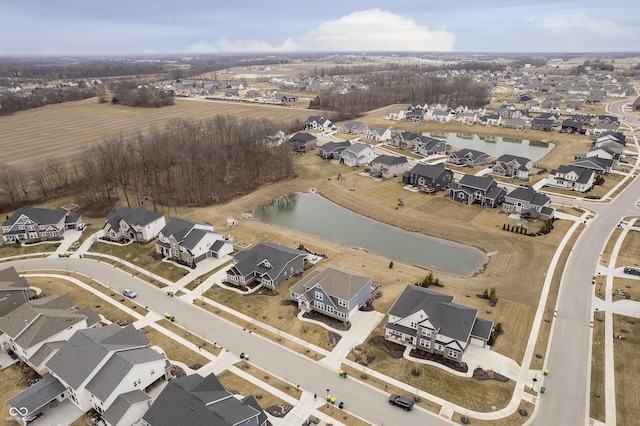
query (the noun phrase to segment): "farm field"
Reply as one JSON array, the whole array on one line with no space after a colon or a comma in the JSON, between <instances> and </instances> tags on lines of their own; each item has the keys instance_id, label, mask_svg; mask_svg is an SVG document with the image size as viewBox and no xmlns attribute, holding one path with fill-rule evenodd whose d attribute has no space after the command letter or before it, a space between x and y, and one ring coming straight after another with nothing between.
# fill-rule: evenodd
<instances>
[{"instance_id":1,"label":"farm field","mask_svg":"<svg viewBox=\"0 0 640 426\"><path fill-rule=\"evenodd\" d=\"M253 117L259 119L270 119L283 125L299 120L303 121L318 111L296 108L217 101L177 99L175 105L161 108L135 108L119 105L99 104L95 98L52 105L0 117L0 132L3 136L1 144L4 163L27 170L31 170L38 167L38 158L57 157L61 159L73 159L73 155L93 144L100 142L104 137L121 132L125 135L139 131L143 131L153 126L163 126L175 119L193 119L200 120L210 118L216 115L231 115L239 117Z\"/></svg>"}]
</instances>

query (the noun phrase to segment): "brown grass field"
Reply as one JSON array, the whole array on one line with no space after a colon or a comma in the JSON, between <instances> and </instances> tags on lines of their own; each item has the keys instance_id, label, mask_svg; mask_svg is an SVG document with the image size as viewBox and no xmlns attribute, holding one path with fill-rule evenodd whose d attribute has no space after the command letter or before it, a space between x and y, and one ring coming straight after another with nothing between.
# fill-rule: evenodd
<instances>
[{"instance_id":1,"label":"brown grass field","mask_svg":"<svg viewBox=\"0 0 640 426\"><path fill-rule=\"evenodd\" d=\"M622 426L631 426L637 424L640 413L640 405L637 403L640 399L640 386L638 381L640 368L640 357L636 356L640 347L640 326L638 323L638 319L621 315L614 315L614 334L620 334L625 336L625 340L614 339L614 352L616 395L616 424Z\"/></svg>"},{"instance_id":2,"label":"brown grass field","mask_svg":"<svg viewBox=\"0 0 640 426\"><path fill-rule=\"evenodd\" d=\"M173 119L206 119L218 115L248 116L258 118L268 118L277 123L288 123L298 119L303 120L318 112L312 110L265 105L215 101L176 99L175 105L156 109L134 108L119 105L99 104L95 98L47 106L31 110L18 112L9 116L0 116L0 132L2 136L3 162L28 170L38 166L37 159L56 156L62 159L71 158L86 147L101 141L104 137L121 132L125 135L154 126L162 127Z\"/></svg>"},{"instance_id":3,"label":"brown grass field","mask_svg":"<svg viewBox=\"0 0 640 426\"><path fill-rule=\"evenodd\" d=\"M604 422L606 418L605 393L605 340L605 330L604 323L605 317L604 312L596 312L594 315L594 322L592 348L591 368L590 399L590 409L589 416L597 420Z\"/></svg>"}]
</instances>

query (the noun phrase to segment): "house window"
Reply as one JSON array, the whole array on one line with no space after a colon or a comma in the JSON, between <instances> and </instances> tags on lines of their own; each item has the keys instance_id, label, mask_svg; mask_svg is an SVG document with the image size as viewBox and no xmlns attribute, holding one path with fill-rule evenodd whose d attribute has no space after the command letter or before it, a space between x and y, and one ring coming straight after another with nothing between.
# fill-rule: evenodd
<instances>
[{"instance_id":1,"label":"house window","mask_svg":"<svg viewBox=\"0 0 640 426\"><path fill-rule=\"evenodd\" d=\"M343 307L347 307L347 301L343 299L338 299L338 305Z\"/></svg>"},{"instance_id":2,"label":"house window","mask_svg":"<svg viewBox=\"0 0 640 426\"><path fill-rule=\"evenodd\" d=\"M417 326L418 325L414 322L411 322L411 323L410 327L415 329Z\"/></svg>"},{"instance_id":3,"label":"house window","mask_svg":"<svg viewBox=\"0 0 640 426\"><path fill-rule=\"evenodd\" d=\"M435 347L436 350L442 351L444 347L442 347L444 346L440 344L436 344Z\"/></svg>"},{"instance_id":4,"label":"house window","mask_svg":"<svg viewBox=\"0 0 640 426\"><path fill-rule=\"evenodd\" d=\"M324 303L318 301L314 301L314 307L320 310L324 310Z\"/></svg>"},{"instance_id":5,"label":"house window","mask_svg":"<svg viewBox=\"0 0 640 426\"><path fill-rule=\"evenodd\" d=\"M427 337L431 337L431 331L426 329L425 329L422 330L422 335L426 336Z\"/></svg>"},{"instance_id":6,"label":"house window","mask_svg":"<svg viewBox=\"0 0 640 426\"><path fill-rule=\"evenodd\" d=\"M292 298L296 299L298 298L298 294L294 292L292 292Z\"/></svg>"},{"instance_id":7,"label":"house window","mask_svg":"<svg viewBox=\"0 0 640 426\"><path fill-rule=\"evenodd\" d=\"M315 299L319 300L323 300L323 293L319 291L315 291Z\"/></svg>"},{"instance_id":8,"label":"house window","mask_svg":"<svg viewBox=\"0 0 640 426\"><path fill-rule=\"evenodd\" d=\"M454 350L450 349L448 351L448 356L453 358L457 358L458 356L458 352Z\"/></svg>"}]
</instances>

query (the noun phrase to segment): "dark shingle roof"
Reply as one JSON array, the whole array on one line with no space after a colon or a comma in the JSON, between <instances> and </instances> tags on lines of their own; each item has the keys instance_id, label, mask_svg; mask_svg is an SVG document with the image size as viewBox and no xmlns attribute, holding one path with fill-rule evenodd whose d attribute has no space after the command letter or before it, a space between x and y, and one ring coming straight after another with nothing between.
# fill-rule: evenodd
<instances>
[{"instance_id":1,"label":"dark shingle roof","mask_svg":"<svg viewBox=\"0 0 640 426\"><path fill-rule=\"evenodd\" d=\"M104 413L101 417L111 425L116 425L133 405L152 399L151 397L139 389L135 390L119 395Z\"/></svg>"},{"instance_id":2,"label":"dark shingle roof","mask_svg":"<svg viewBox=\"0 0 640 426\"><path fill-rule=\"evenodd\" d=\"M397 165L407 164L407 158L404 156L397 156L384 154L379 156L372 160L371 164L378 163L388 166Z\"/></svg>"},{"instance_id":3,"label":"dark shingle roof","mask_svg":"<svg viewBox=\"0 0 640 426\"><path fill-rule=\"evenodd\" d=\"M411 171L411 173L416 175L425 177L431 179L436 179L440 176L447 171L443 164L437 164L435 165L418 163Z\"/></svg>"},{"instance_id":4,"label":"dark shingle roof","mask_svg":"<svg viewBox=\"0 0 640 426\"><path fill-rule=\"evenodd\" d=\"M40 408L64 392L65 392L65 388L60 381L51 375L47 375L39 381L17 395L7 401L7 406L19 408L26 407L28 413L32 413Z\"/></svg>"},{"instance_id":5,"label":"dark shingle roof","mask_svg":"<svg viewBox=\"0 0 640 426\"><path fill-rule=\"evenodd\" d=\"M489 176L478 176L467 174L465 174L459 182L460 185L472 188L481 189L487 191L495 182L493 178Z\"/></svg>"},{"instance_id":6,"label":"dark shingle roof","mask_svg":"<svg viewBox=\"0 0 640 426\"><path fill-rule=\"evenodd\" d=\"M274 243L261 243L248 250L237 253L235 257L236 264L231 269L235 269L245 277L255 271L264 272L270 269L274 272L269 274L273 278L277 277L285 266L291 261L299 256L307 256L306 252L294 249ZM261 265L266 259L271 266L271 269Z\"/></svg>"},{"instance_id":7,"label":"dark shingle roof","mask_svg":"<svg viewBox=\"0 0 640 426\"><path fill-rule=\"evenodd\" d=\"M47 225L56 224L62 220L68 213L66 210L57 210L30 207L22 208L15 211L1 226L11 226L23 215L27 216L30 219L37 224L42 225Z\"/></svg>"}]
</instances>

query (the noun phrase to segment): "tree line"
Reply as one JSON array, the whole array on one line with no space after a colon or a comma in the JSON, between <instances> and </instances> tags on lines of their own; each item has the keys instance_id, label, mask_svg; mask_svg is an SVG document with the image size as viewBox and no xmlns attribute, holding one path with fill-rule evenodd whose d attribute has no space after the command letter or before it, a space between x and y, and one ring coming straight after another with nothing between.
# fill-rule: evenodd
<instances>
[{"instance_id":1,"label":"tree line","mask_svg":"<svg viewBox=\"0 0 640 426\"><path fill-rule=\"evenodd\" d=\"M124 80L115 82L110 85L112 94L111 99L111 103L116 104L120 104L135 107L151 107L155 108L174 104L174 92L165 90L152 85L138 84L137 82L129 80ZM98 98L99 103L107 102L107 97L105 88L99 89Z\"/></svg>"},{"instance_id":2,"label":"tree line","mask_svg":"<svg viewBox=\"0 0 640 426\"><path fill-rule=\"evenodd\" d=\"M268 147L264 137L275 124L269 120L228 116L216 116L206 121L175 120L164 127L128 135L118 134L107 137L102 142L83 150L71 164L64 158L50 158L45 160L29 175L14 166L0 165L0 207L3 211L69 194L79 197L87 212L103 213L110 210L116 201L122 199L127 206L149 205L155 210L178 206L199 206L225 202L233 198L250 193L260 186L293 177L295 172L291 149L285 144L278 147Z\"/></svg>"},{"instance_id":3,"label":"tree line","mask_svg":"<svg viewBox=\"0 0 640 426\"><path fill-rule=\"evenodd\" d=\"M32 90L31 94L26 96L18 93L0 93L0 114L5 115L11 114L15 112L40 107L45 105L85 99L92 97L96 95L96 88L92 86L87 86L81 87L46 88L36 88Z\"/></svg>"},{"instance_id":4,"label":"tree line","mask_svg":"<svg viewBox=\"0 0 640 426\"><path fill-rule=\"evenodd\" d=\"M452 105L483 106L487 104L490 98L490 87L486 84L478 83L466 76L447 78L442 78L431 75L420 75L405 69L392 72L369 75L362 83L368 86L367 90L360 89L352 90L345 94L336 93L335 89L329 89L322 92L311 102L309 108L314 109L334 111L339 120L354 118L367 111L396 103L410 103L422 101Z\"/></svg>"}]
</instances>

